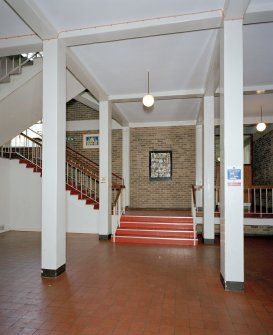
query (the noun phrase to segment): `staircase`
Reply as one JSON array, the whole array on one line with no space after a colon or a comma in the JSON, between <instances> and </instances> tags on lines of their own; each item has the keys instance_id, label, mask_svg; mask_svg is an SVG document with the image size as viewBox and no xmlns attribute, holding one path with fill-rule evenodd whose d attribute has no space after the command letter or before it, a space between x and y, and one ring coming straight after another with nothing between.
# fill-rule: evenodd
<instances>
[{"instance_id":1,"label":"staircase","mask_svg":"<svg viewBox=\"0 0 273 335\"><path fill-rule=\"evenodd\" d=\"M78 196L78 199L85 201L86 205L93 205L94 209L99 209L99 167L97 163L80 154L67 146L66 151L66 190L70 192L70 194ZM13 140L10 145L0 147L0 157L7 158L18 158L20 164L25 164L27 169L28 167L42 176L42 135L29 128ZM122 189L124 188L123 179L114 173L112 175L112 192L113 206L115 206Z\"/></svg>"},{"instance_id":2,"label":"staircase","mask_svg":"<svg viewBox=\"0 0 273 335\"><path fill-rule=\"evenodd\" d=\"M182 217L160 216L137 216L123 215L120 220L120 224L112 238L113 243L153 244L168 245L176 245L193 246L198 244L197 236L192 217Z\"/></svg>"}]
</instances>

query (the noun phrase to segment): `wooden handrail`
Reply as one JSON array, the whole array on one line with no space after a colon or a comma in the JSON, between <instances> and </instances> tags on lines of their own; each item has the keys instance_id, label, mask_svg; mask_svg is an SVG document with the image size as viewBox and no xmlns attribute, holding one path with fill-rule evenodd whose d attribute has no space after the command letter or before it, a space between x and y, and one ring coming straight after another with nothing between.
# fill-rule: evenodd
<instances>
[{"instance_id":1,"label":"wooden handrail","mask_svg":"<svg viewBox=\"0 0 273 335\"><path fill-rule=\"evenodd\" d=\"M42 144L34 139L28 136L23 133L20 133L20 135L24 136L24 137L33 142L39 146L42 147Z\"/></svg>"},{"instance_id":2,"label":"wooden handrail","mask_svg":"<svg viewBox=\"0 0 273 335\"><path fill-rule=\"evenodd\" d=\"M91 163L93 165L95 165L99 170L99 164L83 155L80 153L79 153L70 147L68 146L66 146L67 150L72 152L77 156L75 157L79 156L83 158L82 159L87 161ZM114 173L112 173L113 176L122 181L122 185L123 183L123 178Z\"/></svg>"}]
</instances>

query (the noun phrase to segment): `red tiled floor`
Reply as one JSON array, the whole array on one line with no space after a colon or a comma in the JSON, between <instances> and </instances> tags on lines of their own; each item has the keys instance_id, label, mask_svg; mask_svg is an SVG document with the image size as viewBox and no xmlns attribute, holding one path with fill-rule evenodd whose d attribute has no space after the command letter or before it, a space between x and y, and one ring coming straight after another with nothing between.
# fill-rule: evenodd
<instances>
[{"instance_id":1,"label":"red tiled floor","mask_svg":"<svg viewBox=\"0 0 273 335\"><path fill-rule=\"evenodd\" d=\"M39 335L149 335L171 334L175 335L202 334L273 335L273 246L271 238L245 238L245 293L225 292L219 280L219 262L220 258L219 241L213 246L205 246L201 244L196 248L189 247L134 245L118 245L105 241L98 241L97 236L84 234L67 234L67 272L56 279L41 279L40 274L40 234L32 232L7 232L0 235L0 335L32 334Z\"/></svg>"}]
</instances>

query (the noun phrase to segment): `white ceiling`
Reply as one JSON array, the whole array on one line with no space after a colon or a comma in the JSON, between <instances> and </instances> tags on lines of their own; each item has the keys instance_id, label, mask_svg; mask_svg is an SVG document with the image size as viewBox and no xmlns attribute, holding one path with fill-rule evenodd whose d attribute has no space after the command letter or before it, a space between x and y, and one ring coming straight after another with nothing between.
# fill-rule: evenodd
<instances>
[{"instance_id":1,"label":"white ceiling","mask_svg":"<svg viewBox=\"0 0 273 335\"><path fill-rule=\"evenodd\" d=\"M264 118L273 123L273 0L197 0L193 1L181 0L139 0L130 3L126 0L0 0L0 55L14 54L16 52L42 50L42 40L59 37L67 45L69 69L88 90L98 99L107 97L115 103L115 110L125 122L135 125L160 123L187 124L194 124L202 107L202 97L212 80L214 85L213 92L217 91L219 80L219 30L224 16L230 18L244 17L244 86L246 95L244 97L244 115L246 123L255 123L262 105ZM144 110L140 99L147 90L147 70L150 70L150 91L155 95L156 101L152 110ZM215 110L215 119L219 118L219 101L216 97ZM256 89L265 89L269 94L255 95Z\"/></svg>"}]
</instances>

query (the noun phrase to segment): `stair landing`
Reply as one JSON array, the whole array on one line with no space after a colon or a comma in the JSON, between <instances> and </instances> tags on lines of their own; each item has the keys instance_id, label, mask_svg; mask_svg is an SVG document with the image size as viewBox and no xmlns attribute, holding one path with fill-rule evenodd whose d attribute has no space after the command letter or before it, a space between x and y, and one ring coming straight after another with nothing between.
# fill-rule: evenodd
<instances>
[{"instance_id":1,"label":"stair landing","mask_svg":"<svg viewBox=\"0 0 273 335\"><path fill-rule=\"evenodd\" d=\"M163 216L146 216L124 215L121 217L120 226L117 230L115 236L112 237L112 241L115 243L150 244L173 245L189 245L193 246L198 244L198 240L195 237L193 221L191 217Z\"/></svg>"}]
</instances>

